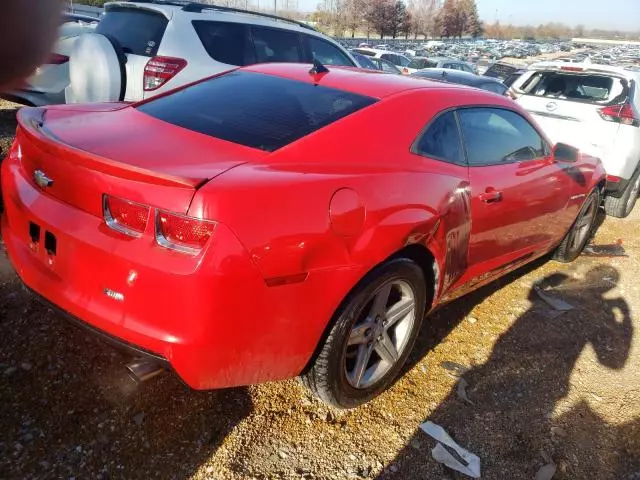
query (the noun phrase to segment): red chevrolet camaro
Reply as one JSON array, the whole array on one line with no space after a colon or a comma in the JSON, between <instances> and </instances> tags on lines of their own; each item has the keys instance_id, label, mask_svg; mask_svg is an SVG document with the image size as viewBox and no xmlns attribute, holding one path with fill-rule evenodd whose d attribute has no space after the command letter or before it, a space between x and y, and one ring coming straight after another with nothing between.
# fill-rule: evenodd
<instances>
[{"instance_id":1,"label":"red chevrolet camaro","mask_svg":"<svg viewBox=\"0 0 640 480\"><path fill-rule=\"evenodd\" d=\"M575 259L589 238L606 178L599 161L561 143L553 147L528 114L507 98L470 88L344 68L309 70L309 65L271 64L238 69L137 104L95 104L21 109L16 139L2 166L2 189L5 205L1 228L8 254L20 278L31 290L83 324L136 350L148 362L173 369L192 389L214 389L300 376L323 401L345 409L364 403L384 390L399 372L412 347L425 313L551 251L560 262Z\"/></svg>"}]
</instances>

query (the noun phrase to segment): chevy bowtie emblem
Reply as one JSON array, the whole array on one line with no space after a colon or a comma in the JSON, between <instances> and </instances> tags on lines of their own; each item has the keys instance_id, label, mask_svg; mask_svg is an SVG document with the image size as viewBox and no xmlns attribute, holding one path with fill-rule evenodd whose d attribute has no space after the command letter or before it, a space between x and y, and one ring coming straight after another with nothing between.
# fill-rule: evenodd
<instances>
[{"instance_id":1,"label":"chevy bowtie emblem","mask_svg":"<svg viewBox=\"0 0 640 480\"><path fill-rule=\"evenodd\" d=\"M43 171L39 170L35 170L33 176L33 178L35 182L39 187L44 188L51 187L54 183L53 179L49 178Z\"/></svg>"}]
</instances>

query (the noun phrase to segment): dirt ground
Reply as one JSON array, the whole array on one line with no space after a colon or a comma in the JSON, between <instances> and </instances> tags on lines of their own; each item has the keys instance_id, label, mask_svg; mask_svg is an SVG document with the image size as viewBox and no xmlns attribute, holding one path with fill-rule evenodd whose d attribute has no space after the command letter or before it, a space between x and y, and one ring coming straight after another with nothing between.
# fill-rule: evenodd
<instances>
[{"instance_id":1,"label":"dirt ground","mask_svg":"<svg viewBox=\"0 0 640 480\"><path fill-rule=\"evenodd\" d=\"M392 389L365 407L346 412L333 411L314 400L295 380L214 392L191 392L169 373L136 387L124 376L123 365L130 359L80 330L36 302L22 289L5 256L0 255L0 478L7 479L381 479L466 479L430 458L435 442L418 429L428 419L444 427L459 444L481 457L483 479L533 479L542 465L556 464L555 479L640 479L640 283L640 203L630 219L605 219L595 238L594 245L622 244L626 256L582 256L571 265L542 260L452 304L426 320L405 372ZM0 103L0 143L12 136L13 105ZM544 288L548 296L568 302L573 308L562 314L540 299L533 286ZM467 383L468 404L457 395L460 373Z\"/></svg>"}]
</instances>

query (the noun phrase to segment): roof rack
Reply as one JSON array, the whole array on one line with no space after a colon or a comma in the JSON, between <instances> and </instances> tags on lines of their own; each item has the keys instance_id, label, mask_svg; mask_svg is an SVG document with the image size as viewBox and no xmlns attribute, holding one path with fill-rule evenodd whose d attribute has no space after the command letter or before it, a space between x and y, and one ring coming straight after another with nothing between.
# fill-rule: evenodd
<instances>
[{"instance_id":1,"label":"roof rack","mask_svg":"<svg viewBox=\"0 0 640 480\"><path fill-rule=\"evenodd\" d=\"M313 31L317 31L315 28L303 22L279 16L266 13L241 9L207 4L189 1L190 0L128 0L137 3L142 3L166 5L182 7L182 10L186 12L191 12L200 13L204 10L212 10L224 12L248 14L290 23Z\"/></svg>"}]
</instances>

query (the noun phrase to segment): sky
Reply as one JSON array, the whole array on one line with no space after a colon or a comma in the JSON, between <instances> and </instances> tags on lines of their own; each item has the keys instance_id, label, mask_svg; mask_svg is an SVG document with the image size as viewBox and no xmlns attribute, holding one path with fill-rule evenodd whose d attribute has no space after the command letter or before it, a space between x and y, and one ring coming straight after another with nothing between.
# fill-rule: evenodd
<instances>
[{"instance_id":1,"label":"sky","mask_svg":"<svg viewBox=\"0 0 640 480\"><path fill-rule=\"evenodd\" d=\"M496 19L503 23L512 23L516 25L536 25L549 22L558 22L573 26L581 24L588 28L617 29L627 31L640 31L640 0L509 0L476 0L481 20L492 24ZM318 0L298 0L299 9L306 11L314 11L319 2Z\"/></svg>"}]
</instances>

